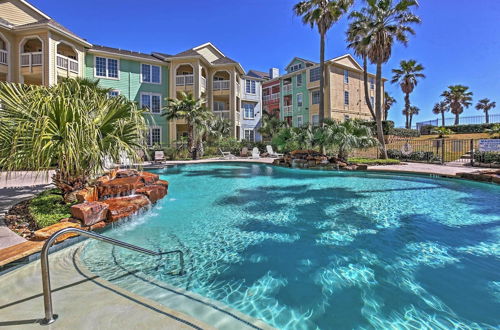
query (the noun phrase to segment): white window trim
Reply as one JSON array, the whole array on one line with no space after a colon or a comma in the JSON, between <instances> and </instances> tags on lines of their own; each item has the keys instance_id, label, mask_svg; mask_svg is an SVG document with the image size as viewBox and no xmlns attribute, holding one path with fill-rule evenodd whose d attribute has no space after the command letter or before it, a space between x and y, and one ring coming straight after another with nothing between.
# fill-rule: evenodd
<instances>
[{"instance_id":1,"label":"white window trim","mask_svg":"<svg viewBox=\"0 0 500 330\"><path fill-rule=\"evenodd\" d=\"M140 82L143 83L151 84L156 85L161 85L162 83L162 67L158 65L156 65L145 63L140 63ZM144 65L148 65L150 67L150 71L151 79L152 81L152 67L154 66L159 67L160 71L159 72L159 81L158 83L154 82L148 82L143 80L142 70L142 66Z\"/></svg>"},{"instance_id":2,"label":"white window trim","mask_svg":"<svg viewBox=\"0 0 500 330\"><path fill-rule=\"evenodd\" d=\"M249 79L245 79L245 94L256 95L257 93L257 82L254 80ZM253 83L255 87L255 91L253 93L252 90L252 83ZM247 83L249 83L249 90L251 91L247 91Z\"/></svg>"},{"instance_id":3,"label":"white window trim","mask_svg":"<svg viewBox=\"0 0 500 330\"><path fill-rule=\"evenodd\" d=\"M117 92L117 95L115 96L117 96L121 95L121 91L118 89L111 89L110 91L109 89L108 96L109 94L109 93L113 92Z\"/></svg>"},{"instance_id":4,"label":"white window trim","mask_svg":"<svg viewBox=\"0 0 500 330\"><path fill-rule=\"evenodd\" d=\"M311 96L310 94L311 100L310 99L311 105L319 105L321 96L321 92L320 94L319 91L320 90L313 90L315 91L311 91ZM318 99L318 103L313 103L314 101L314 93L317 92L319 93Z\"/></svg>"},{"instance_id":5,"label":"white window trim","mask_svg":"<svg viewBox=\"0 0 500 330\"><path fill-rule=\"evenodd\" d=\"M304 125L303 117L304 116L300 115L298 116L297 117L297 126L300 127ZM301 123L299 126L299 119L300 118Z\"/></svg>"},{"instance_id":6,"label":"white window trim","mask_svg":"<svg viewBox=\"0 0 500 330\"><path fill-rule=\"evenodd\" d=\"M149 95L151 104L151 108L148 111L148 113L155 114L161 114L162 104L162 94L160 93L145 92L141 92L140 95L139 102L141 110L143 108L142 99L143 95ZM154 96L159 96L160 100L160 108L159 112L153 112L152 109L152 97Z\"/></svg>"},{"instance_id":7,"label":"white window trim","mask_svg":"<svg viewBox=\"0 0 500 330\"><path fill-rule=\"evenodd\" d=\"M343 80L344 84L348 84L349 82L349 72L348 70L344 70L343 73ZM346 74L347 72L347 76Z\"/></svg>"},{"instance_id":8,"label":"white window trim","mask_svg":"<svg viewBox=\"0 0 500 330\"><path fill-rule=\"evenodd\" d=\"M302 79L299 85L299 80L298 78L299 76L302 77L302 73L301 73L297 75L296 78L296 86L298 87L302 87L303 85L303 79L301 78Z\"/></svg>"},{"instance_id":9,"label":"white window trim","mask_svg":"<svg viewBox=\"0 0 500 330\"><path fill-rule=\"evenodd\" d=\"M298 93L296 94L297 96L297 107L302 107L304 102L303 97L303 93ZM299 100L298 98L300 94L301 98L301 104L299 104Z\"/></svg>"},{"instance_id":10,"label":"white window trim","mask_svg":"<svg viewBox=\"0 0 500 330\"><path fill-rule=\"evenodd\" d=\"M247 141L251 142L255 142L256 138L255 133L255 129L251 128L244 128L243 131L243 139L247 140L246 139L246 132L248 131L252 131L253 133L253 141L249 140Z\"/></svg>"},{"instance_id":11,"label":"white window trim","mask_svg":"<svg viewBox=\"0 0 500 330\"><path fill-rule=\"evenodd\" d=\"M116 58L94 55L94 77L96 78L103 79L116 80L120 80L120 59ZM97 69L96 62L98 57L106 59L106 76L97 76ZM108 61L109 59L116 60L117 62L117 69L118 77L109 77L108 74Z\"/></svg>"},{"instance_id":12,"label":"white window trim","mask_svg":"<svg viewBox=\"0 0 500 330\"><path fill-rule=\"evenodd\" d=\"M247 117L246 114L246 109L243 105L243 118L246 120L254 120L255 118L255 105L253 108L253 117ZM247 103L245 104L249 104L251 103Z\"/></svg>"},{"instance_id":13,"label":"white window trim","mask_svg":"<svg viewBox=\"0 0 500 330\"><path fill-rule=\"evenodd\" d=\"M152 138L152 130L155 129L159 129L160 131L160 142L158 143L162 144L161 140L163 135L162 127L160 126L148 126L148 138L147 145L151 147L152 145L153 147Z\"/></svg>"}]
</instances>

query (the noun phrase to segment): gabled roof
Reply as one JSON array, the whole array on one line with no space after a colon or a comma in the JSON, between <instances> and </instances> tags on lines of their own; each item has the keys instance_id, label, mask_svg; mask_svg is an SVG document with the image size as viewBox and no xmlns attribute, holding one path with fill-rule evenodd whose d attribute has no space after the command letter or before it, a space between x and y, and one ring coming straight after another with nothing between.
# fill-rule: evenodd
<instances>
[{"instance_id":1,"label":"gabled roof","mask_svg":"<svg viewBox=\"0 0 500 330\"><path fill-rule=\"evenodd\" d=\"M329 60L327 61L339 64L345 66L349 66L348 63L352 64L354 67L361 71L363 71L363 69L361 65L349 54L346 54Z\"/></svg>"},{"instance_id":2,"label":"gabled roof","mask_svg":"<svg viewBox=\"0 0 500 330\"><path fill-rule=\"evenodd\" d=\"M252 77L263 79L270 79L270 77L269 73L256 70L249 70L246 75Z\"/></svg>"},{"instance_id":3,"label":"gabled roof","mask_svg":"<svg viewBox=\"0 0 500 330\"><path fill-rule=\"evenodd\" d=\"M286 69L288 69L289 66L297 60L301 61L307 64L315 65L318 64L318 63L308 60L298 57L294 57L285 68Z\"/></svg>"},{"instance_id":4,"label":"gabled roof","mask_svg":"<svg viewBox=\"0 0 500 330\"><path fill-rule=\"evenodd\" d=\"M139 52L132 51L121 49L110 47L98 45L93 45L91 49L88 51L93 52L101 52L119 55L122 56L131 57L142 58L147 60L158 61L162 61L153 55Z\"/></svg>"},{"instance_id":5,"label":"gabled roof","mask_svg":"<svg viewBox=\"0 0 500 330\"><path fill-rule=\"evenodd\" d=\"M46 19L51 19L50 17L40 10L26 1L22 0L17 0L34 11L38 14L45 18Z\"/></svg>"}]
</instances>

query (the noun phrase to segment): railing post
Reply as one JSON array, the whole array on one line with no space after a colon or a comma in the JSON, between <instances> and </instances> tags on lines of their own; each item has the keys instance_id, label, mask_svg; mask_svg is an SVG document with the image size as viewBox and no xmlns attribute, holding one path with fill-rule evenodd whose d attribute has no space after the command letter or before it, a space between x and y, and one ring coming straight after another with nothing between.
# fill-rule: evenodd
<instances>
[{"instance_id":1,"label":"railing post","mask_svg":"<svg viewBox=\"0 0 500 330\"><path fill-rule=\"evenodd\" d=\"M443 165L445 161L445 148L444 150L445 146L445 140L443 137L441 140L441 164Z\"/></svg>"},{"instance_id":2,"label":"railing post","mask_svg":"<svg viewBox=\"0 0 500 330\"><path fill-rule=\"evenodd\" d=\"M474 139L471 139L470 142L470 150L471 162L471 166L474 166Z\"/></svg>"}]
</instances>

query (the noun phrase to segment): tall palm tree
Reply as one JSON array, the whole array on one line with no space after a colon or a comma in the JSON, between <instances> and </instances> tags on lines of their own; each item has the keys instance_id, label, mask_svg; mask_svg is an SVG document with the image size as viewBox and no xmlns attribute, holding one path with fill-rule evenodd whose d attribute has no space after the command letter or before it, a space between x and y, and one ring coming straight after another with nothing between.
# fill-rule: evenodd
<instances>
[{"instance_id":1,"label":"tall palm tree","mask_svg":"<svg viewBox=\"0 0 500 330\"><path fill-rule=\"evenodd\" d=\"M384 115L383 119L385 122L388 118L388 113L390 109L394 103L397 103L395 99L387 92L385 92L384 95Z\"/></svg>"},{"instance_id":2,"label":"tall palm tree","mask_svg":"<svg viewBox=\"0 0 500 330\"><path fill-rule=\"evenodd\" d=\"M411 124L409 118L412 112L410 110L410 95L414 89L417 85L420 78L425 78L425 76L422 72L425 68L420 64L412 59L407 61L403 60L400 63L400 67L392 70L393 74L391 83L399 83L402 91L405 95L406 128L411 128Z\"/></svg>"},{"instance_id":3,"label":"tall palm tree","mask_svg":"<svg viewBox=\"0 0 500 330\"><path fill-rule=\"evenodd\" d=\"M358 12L351 14L354 17L364 17L369 23L369 32L364 38L367 45L367 56L370 61L376 65L375 113L376 117L377 135L380 144L381 154L382 158L387 158L387 153L384 140L382 121L382 103L383 99L382 90L382 65L390 59L394 42L398 41L406 45L408 42L408 34L414 34L411 24L421 22L420 18L411 12L412 7L418 6L417 0L400 0L396 3L392 0L368 0L365 7Z\"/></svg>"},{"instance_id":4,"label":"tall palm tree","mask_svg":"<svg viewBox=\"0 0 500 330\"><path fill-rule=\"evenodd\" d=\"M441 95L445 100L449 106L452 112L455 116L455 120L454 125L459 125L459 118L460 114L464 111L464 108L468 108L472 103L472 98L473 92L469 91L469 87L462 85L452 85L448 87L448 90L444 91Z\"/></svg>"},{"instance_id":5,"label":"tall palm tree","mask_svg":"<svg viewBox=\"0 0 500 330\"><path fill-rule=\"evenodd\" d=\"M440 101L434 105L433 110L432 110L434 114L441 114L442 118L442 122L441 126L445 127L445 112L449 111L449 107L447 102L445 101Z\"/></svg>"},{"instance_id":6,"label":"tall palm tree","mask_svg":"<svg viewBox=\"0 0 500 330\"><path fill-rule=\"evenodd\" d=\"M479 100L475 107L477 110L482 111L485 113L485 122L488 123L489 123L489 111L496 107L496 102L492 101L491 102L488 98L484 98L484 99Z\"/></svg>"},{"instance_id":7,"label":"tall palm tree","mask_svg":"<svg viewBox=\"0 0 500 330\"><path fill-rule=\"evenodd\" d=\"M293 10L296 15L302 17L302 22L311 26L311 28L317 27L320 37L320 93L319 116L320 123L322 123L325 117L324 100L325 70L324 66L325 56L325 38L328 31L348 10L353 3L354 0L306 0L298 3L294 6Z\"/></svg>"},{"instance_id":8,"label":"tall palm tree","mask_svg":"<svg viewBox=\"0 0 500 330\"><path fill-rule=\"evenodd\" d=\"M410 106L409 110L408 111L405 107L402 112L407 118L409 118L407 127L406 128L410 129L412 125L412 119L414 115L418 115L421 109L416 106Z\"/></svg>"},{"instance_id":9,"label":"tall palm tree","mask_svg":"<svg viewBox=\"0 0 500 330\"><path fill-rule=\"evenodd\" d=\"M0 97L2 104L0 111L0 167L7 172L21 170L44 171L55 167L55 174L52 178L54 183L63 193L65 200L69 201L73 192L84 187L91 179L103 171L104 159L109 158L116 161L125 155L134 161L138 160L137 150L143 150L144 134L146 126L142 110L137 109L136 105L122 96L110 98L97 87L84 83L80 80L69 79L50 87L43 86L15 84L0 81Z\"/></svg>"},{"instance_id":10,"label":"tall palm tree","mask_svg":"<svg viewBox=\"0 0 500 330\"><path fill-rule=\"evenodd\" d=\"M191 153L195 147L195 129L205 124L213 118L213 114L209 109L204 106L205 101L202 99L196 99L190 92L189 94L182 92L179 99L169 99L162 115L166 117L167 121L185 119L188 129L188 147ZM193 157L196 158L196 157L193 153Z\"/></svg>"}]
</instances>

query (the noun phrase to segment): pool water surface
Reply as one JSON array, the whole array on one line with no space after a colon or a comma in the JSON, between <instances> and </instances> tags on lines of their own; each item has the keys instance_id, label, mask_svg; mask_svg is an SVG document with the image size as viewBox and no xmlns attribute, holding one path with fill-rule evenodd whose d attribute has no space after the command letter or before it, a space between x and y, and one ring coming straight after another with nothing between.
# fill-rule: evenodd
<instances>
[{"instance_id":1,"label":"pool water surface","mask_svg":"<svg viewBox=\"0 0 500 330\"><path fill-rule=\"evenodd\" d=\"M162 290L139 290L140 283L121 282L119 275L123 270L188 290L217 301L280 329L340 329L421 327L426 328L496 328L500 326L500 186L466 181L389 173L340 172L301 170L246 163L214 163L171 167L156 172L170 183L169 194L148 211L109 231L105 235L147 248L164 251L180 249L185 253L186 263L184 275L174 275L178 260L173 256L156 259L98 242L87 242L82 258L91 271L131 291L139 291L148 298L162 302Z\"/></svg>"}]
</instances>

